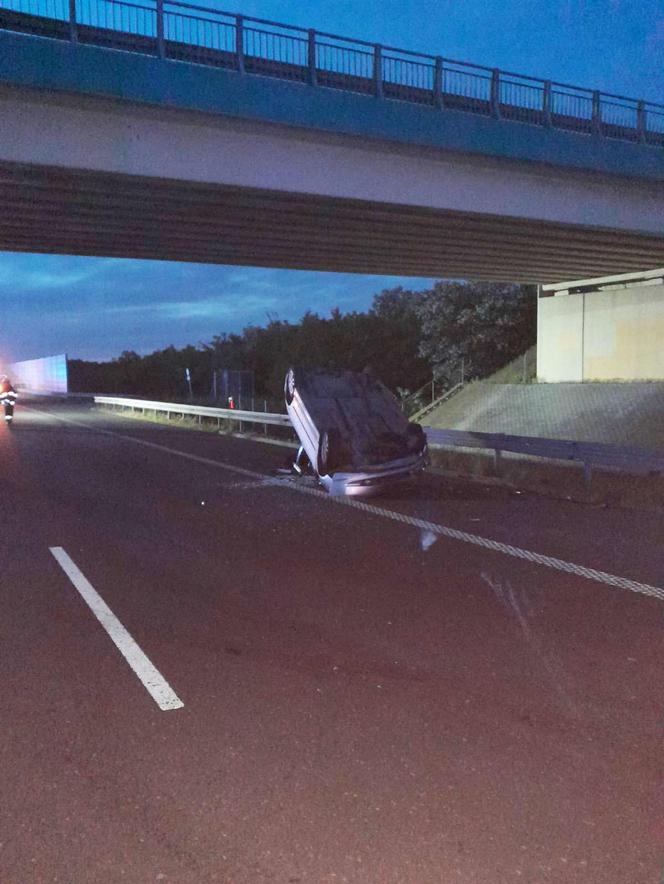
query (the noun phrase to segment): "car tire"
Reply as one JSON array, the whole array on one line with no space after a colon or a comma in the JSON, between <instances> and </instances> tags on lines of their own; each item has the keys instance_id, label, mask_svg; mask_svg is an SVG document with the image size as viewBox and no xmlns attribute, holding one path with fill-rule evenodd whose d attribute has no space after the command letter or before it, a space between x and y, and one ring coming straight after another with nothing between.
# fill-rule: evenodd
<instances>
[{"instance_id":1,"label":"car tire","mask_svg":"<svg viewBox=\"0 0 664 884\"><path fill-rule=\"evenodd\" d=\"M295 382L296 382L294 369L290 367L287 372L284 384L284 392L286 404L291 406L295 393Z\"/></svg>"},{"instance_id":2,"label":"car tire","mask_svg":"<svg viewBox=\"0 0 664 884\"><path fill-rule=\"evenodd\" d=\"M420 424L412 422L408 424L407 432L408 436L408 448L413 453L423 453L427 444L426 434Z\"/></svg>"},{"instance_id":3,"label":"car tire","mask_svg":"<svg viewBox=\"0 0 664 884\"><path fill-rule=\"evenodd\" d=\"M335 429L323 430L320 435L317 462L317 470L319 475L324 475L332 473L339 462L339 452L341 444L339 432Z\"/></svg>"}]
</instances>

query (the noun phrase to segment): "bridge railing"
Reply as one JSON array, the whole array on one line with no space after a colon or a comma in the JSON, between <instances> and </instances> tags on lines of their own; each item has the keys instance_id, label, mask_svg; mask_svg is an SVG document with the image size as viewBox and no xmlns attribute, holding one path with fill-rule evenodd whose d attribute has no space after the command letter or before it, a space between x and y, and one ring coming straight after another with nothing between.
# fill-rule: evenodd
<instances>
[{"instance_id":1,"label":"bridge railing","mask_svg":"<svg viewBox=\"0 0 664 884\"><path fill-rule=\"evenodd\" d=\"M414 103L449 108L548 127L656 145L664 145L664 106L432 55L424 54L214 9L175 0L13 0L0 0L0 28L146 53L179 60L227 68L243 73L259 74Z\"/></svg>"}]
</instances>

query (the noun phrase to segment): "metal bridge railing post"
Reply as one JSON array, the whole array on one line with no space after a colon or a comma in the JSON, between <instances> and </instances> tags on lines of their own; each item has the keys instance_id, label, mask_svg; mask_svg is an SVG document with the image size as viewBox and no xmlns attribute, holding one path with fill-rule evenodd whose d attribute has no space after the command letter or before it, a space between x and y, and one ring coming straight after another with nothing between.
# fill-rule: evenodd
<instances>
[{"instance_id":1,"label":"metal bridge railing post","mask_svg":"<svg viewBox=\"0 0 664 884\"><path fill-rule=\"evenodd\" d=\"M543 125L549 128L552 124L552 93L551 82L547 80L544 82L543 97L543 103L542 107L543 113Z\"/></svg>"},{"instance_id":2,"label":"metal bridge railing post","mask_svg":"<svg viewBox=\"0 0 664 884\"><path fill-rule=\"evenodd\" d=\"M315 30L309 28L308 33L308 81L310 85L315 86L317 85L316 52L316 35Z\"/></svg>"},{"instance_id":3,"label":"metal bridge railing post","mask_svg":"<svg viewBox=\"0 0 664 884\"><path fill-rule=\"evenodd\" d=\"M235 50L237 71L242 74L245 72L244 55L244 34L243 15L237 15L236 17Z\"/></svg>"},{"instance_id":4,"label":"metal bridge railing post","mask_svg":"<svg viewBox=\"0 0 664 884\"><path fill-rule=\"evenodd\" d=\"M157 46L157 54L159 58L165 58L164 25L164 0L156 0L156 24Z\"/></svg>"},{"instance_id":5,"label":"metal bridge railing post","mask_svg":"<svg viewBox=\"0 0 664 884\"><path fill-rule=\"evenodd\" d=\"M78 35L76 15L76 0L69 0L69 35L72 43L78 43Z\"/></svg>"},{"instance_id":6,"label":"metal bridge railing post","mask_svg":"<svg viewBox=\"0 0 664 884\"><path fill-rule=\"evenodd\" d=\"M382 57L382 46L379 44L375 44L373 58L373 79L374 95L379 98L382 97L383 91Z\"/></svg>"},{"instance_id":7,"label":"metal bridge railing post","mask_svg":"<svg viewBox=\"0 0 664 884\"><path fill-rule=\"evenodd\" d=\"M592 94L592 130L594 134L601 134L601 99L599 91L595 90Z\"/></svg>"},{"instance_id":8,"label":"metal bridge railing post","mask_svg":"<svg viewBox=\"0 0 664 884\"><path fill-rule=\"evenodd\" d=\"M637 105L636 127L637 133L637 138L639 142L646 142L647 114L644 101L640 100Z\"/></svg>"},{"instance_id":9,"label":"metal bridge railing post","mask_svg":"<svg viewBox=\"0 0 664 884\"><path fill-rule=\"evenodd\" d=\"M443 75L443 58L438 55L435 60L433 89L434 95L434 105L441 110L444 106L444 101L443 94L444 90Z\"/></svg>"},{"instance_id":10,"label":"metal bridge railing post","mask_svg":"<svg viewBox=\"0 0 664 884\"><path fill-rule=\"evenodd\" d=\"M501 115L500 112L500 72L497 68L492 69L490 99L491 115L495 118L499 119Z\"/></svg>"},{"instance_id":11,"label":"metal bridge railing post","mask_svg":"<svg viewBox=\"0 0 664 884\"><path fill-rule=\"evenodd\" d=\"M494 448L494 473L496 477L500 477L502 472L502 450L499 448Z\"/></svg>"}]
</instances>

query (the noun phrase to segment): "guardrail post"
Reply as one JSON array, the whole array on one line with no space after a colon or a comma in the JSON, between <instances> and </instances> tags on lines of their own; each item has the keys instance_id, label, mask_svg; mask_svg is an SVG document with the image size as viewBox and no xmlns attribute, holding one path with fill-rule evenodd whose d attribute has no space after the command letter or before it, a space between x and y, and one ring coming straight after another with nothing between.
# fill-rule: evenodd
<instances>
[{"instance_id":1,"label":"guardrail post","mask_svg":"<svg viewBox=\"0 0 664 884\"><path fill-rule=\"evenodd\" d=\"M71 43L78 43L78 35L76 13L76 0L69 0L69 33Z\"/></svg>"},{"instance_id":2,"label":"guardrail post","mask_svg":"<svg viewBox=\"0 0 664 884\"><path fill-rule=\"evenodd\" d=\"M596 90L592 92L592 131L596 134L601 134L601 105L600 92Z\"/></svg>"},{"instance_id":3,"label":"guardrail post","mask_svg":"<svg viewBox=\"0 0 664 884\"><path fill-rule=\"evenodd\" d=\"M443 79L443 57L437 56L435 60L433 89L434 97L434 105L441 110L444 106L443 90L444 88Z\"/></svg>"},{"instance_id":4,"label":"guardrail post","mask_svg":"<svg viewBox=\"0 0 664 884\"><path fill-rule=\"evenodd\" d=\"M235 45L236 65L237 71L242 74L245 72L244 57L244 34L243 15L236 15L236 22Z\"/></svg>"},{"instance_id":5,"label":"guardrail post","mask_svg":"<svg viewBox=\"0 0 664 884\"><path fill-rule=\"evenodd\" d=\"M636 127L637 133L638 142L645 142L646 138L647 118L647 114L644 101L640 100L637 105Z\"/></svg>"},{"instance_id":6,"label":"guardrail post","mask_svg":"<svg viewBox=\"0 0 664 884\"><path fill-rule=\"evenodd\" d=\"M382 46L379 44L375 44L373 58L373 75L374 95L379 98L382 97L383 91L382 60Z\"/></svg>"},{"instance_id":7,"label":"guardrail post","mask_svg":"<svg viewBox=\"0 0 664 884\"><path fill-rule=\"evenodd\" d=\"M543 97L543 103L542 107L543 113L543 125L549 127L552 125L552 93L551 82L547 80L544 82Z\"/></svg>"},{"instance_id":8,"label":"guardrail post","mask_svg":"<svg viewBox=\"0 0 664 884\"><path fill-rule=\"evenodd\" d=\"M311 86L317 86L316 50L316 39L315 30L309 28L308 33L308 81Z\"/></svg>"},{"instance_id":9,"label":"guardrail post","mask_svg":"<svg viewBox=\"0 0 664 884\"><path fill-rule=\"evenodd\" d=\"M491 81L490 104L492 117L499 119L500 117L500 71L494 68L492 71Z\"/></svg>"},{"instance_id":10,"label":"guardrail post","mask_svg":"<svg viewBox=\"0 0 664 884\"><path fill-rule=\"evenodd\" d=\"M592 466L587 462L583 462L583 475L585 488L590 496L591 491L592 471Z\"/></svg>"},{"instance_id":11,"label":"guardrail post","mask_svg":"<svg viewBox=\"0 0 664 884\"><path fill-rule=\"evenodd\" d=\"M157 53L158 57L163 59L165 55L164 28L164 0L156 0L156 24L157 46Z\"/></svg>"}]
</instances>

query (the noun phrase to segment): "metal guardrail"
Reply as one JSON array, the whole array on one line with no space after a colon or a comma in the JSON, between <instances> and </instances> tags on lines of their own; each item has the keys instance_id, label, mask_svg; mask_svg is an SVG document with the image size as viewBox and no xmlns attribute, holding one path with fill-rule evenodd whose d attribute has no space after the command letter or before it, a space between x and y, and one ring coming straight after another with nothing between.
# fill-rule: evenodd
<instances>
[{"instance_id":1,"label":"metal guardrail","mask_svg":"<svg viewBox=\"0 0 664 884\"><path fill-rule=\"evenodd\" d=\"M592 467L608 467L635 474L664 473L664 454L635 447L552 439L464 431L425 427L428 443L445 447L459 447L494 451L495 472L500 473L501 453L507 452L553 460L573 461L583 465L585 481L590 484Z\"/></svg>"},{"instance_id":2,"label":"metal guardrail","mask_svg":"<svg viewBox=\"0 0 664 884\"><path fill-rule=\"evenodd\" d=\"M119 397L105 396L94 396L94 404L113 405L125 408L130 408L144 412L150 412L180 415L185 415L210 418L220 420L229 420L245 423L254 423L286 427L292 427L288 415L263 412L258 412L174 403Z\"/></svg>"},{"instance_id":3,"label":"metal guardrail","mask_svg":"<svg viewBox=\"0 0 664 884\"><path fill-rule=\"evenodd\" d=\"M586 482L590 483L592 467L608 467L631 473L664 473L664 454L635 447L541 438L424 427L428 443L443 447L466 448L494 451L495 472L500 473L501 453L506 452L552 460L574 461L582 465ZM259 412L119 397L96 395L94 399L95 404L112 405L148 412L194 416L246 423L253 423L293 428L290 419L286 414Z\"/></svg>"},{"instance_id":4,"label":"metal guardrail","mask_svg":"<svg viewBox=\"0 0 664 884\"><path fill-rule=\"evenodd\" d=\"M257 74L442 108L449 108L548 127L656 145L664 144L664 105L647 102L450 59L386 46L172 0L129 2L122 0L0 0L0 25L2 29L156 55L161 58L184 61L230 69L240 73Z\"/></svg>"}]
</instances>

